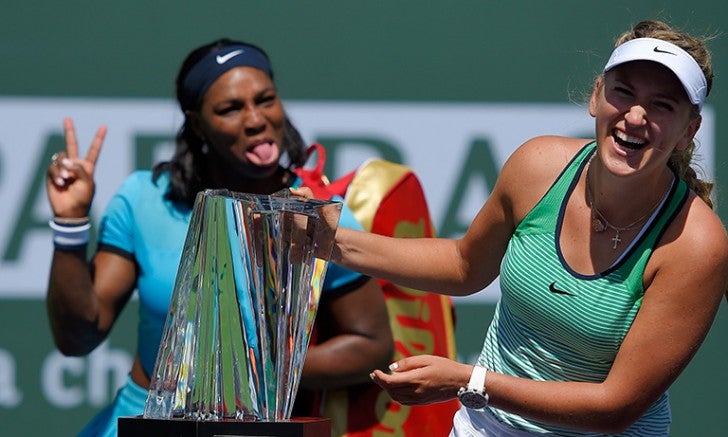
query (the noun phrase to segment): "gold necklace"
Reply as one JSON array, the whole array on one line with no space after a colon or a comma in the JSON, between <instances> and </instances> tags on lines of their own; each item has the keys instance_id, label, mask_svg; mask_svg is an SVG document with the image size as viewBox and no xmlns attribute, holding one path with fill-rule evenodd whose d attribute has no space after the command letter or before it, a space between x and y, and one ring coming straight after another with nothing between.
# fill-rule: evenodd
<instances>
[{"instance_id":1,"label":"gold necklace","mask_svg":"<svg viewBox=\"0 0 728 437\"><path fill-rule=\"evenodd\" d=\"M644 225L641 223L651 216L667 195L672 185L672 182L665 193L649 211L638 219L623 227L619 227L612 225L596 207L593 201L589 179L589 172L592 161L595 155L592 155L587 165L585 180L587 198L589 206L591 210L591 220L592 228L595 232L599 233L609 228L616 232L611 240L613 243L613 250L616 250L617 246L621 243L620 232L624 232L640 228Z\"/></svg>"}]
</instances>

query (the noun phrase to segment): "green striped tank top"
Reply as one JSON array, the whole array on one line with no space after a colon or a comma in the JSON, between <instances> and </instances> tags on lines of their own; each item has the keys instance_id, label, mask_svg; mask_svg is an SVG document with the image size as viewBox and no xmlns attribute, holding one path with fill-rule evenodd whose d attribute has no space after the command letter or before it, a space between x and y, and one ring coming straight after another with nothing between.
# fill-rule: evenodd
<instances>
[{"instance_id":1,"label":"green striped tank top","mask_svg":"<svg viewBox=\"0 0 728 437\"><path fill-rule=\"evenodd\" d=\"M606 378L617 352L639 309L644 292L642 281L645 266L659 238L687 198L687 185L676 177L668 194L620 259L606 271L593 275L583 275L574 271L566 264L558 244L562 219L567 202L596 145L591 142L579 151L545 195L518 226L508 245L500 273L501 298L488 331L478 363L496 372L535 380L601 382ZM666 392L625 435L668 435L671 418ZM497 409L488 408L498 419L516 428L539 433L556 433L560 435L596 435L572 431L522 418Z\"/></svg>"}]
</instances>

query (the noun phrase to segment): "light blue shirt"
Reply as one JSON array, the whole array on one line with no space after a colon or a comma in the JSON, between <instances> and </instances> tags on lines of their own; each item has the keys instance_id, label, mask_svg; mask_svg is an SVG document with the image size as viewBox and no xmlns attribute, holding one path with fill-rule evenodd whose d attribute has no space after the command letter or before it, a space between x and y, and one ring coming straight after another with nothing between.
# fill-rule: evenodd
<instances>
[{"instance_id":1,"label":"light blue shirt","mask_svg":"<svg viewBox=\"0 0 728 437\"><path fill-rule=\"evenodd\" d=\"M187 206L175 204L164 198L169 186L168 173L163 173L155 184L152 180L152 171L140 170L131 174L110 201L101 220L98 239L100 248L114 252L133 260L139 267L137 287L140 302L137 351L144 369L150 376L153 371L170 303L176 276L192 212ZM339 289L344 289L363 278L360 274L331 263L328 267L323 287L324 293L334 293ZM338 226L362 229L351 211L344 204Z\"/></svg>"}]
</instances>

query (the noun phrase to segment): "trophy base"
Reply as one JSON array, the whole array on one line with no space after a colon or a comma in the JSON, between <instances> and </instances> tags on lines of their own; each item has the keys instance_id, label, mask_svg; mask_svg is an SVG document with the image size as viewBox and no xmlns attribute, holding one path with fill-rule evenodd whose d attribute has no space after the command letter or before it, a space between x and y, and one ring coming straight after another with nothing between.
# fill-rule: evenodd
<instances>
[{"instance_id":1,"label":"trophy base","mask_svg":"<svg viewBox=\"0 0 728 437\"><path fill-rule=\"evenodd\" d=\"M122 417L118 419L118 437L135 437L147 435L159 437L214 437L218 436L233 437L272 436L279 437L331 437L331 419L301 417L279 422L247 421L232 420L214 421L199 421L187 419L150 419L139 416L133 417Z\"/></svg>"}]
</instances>

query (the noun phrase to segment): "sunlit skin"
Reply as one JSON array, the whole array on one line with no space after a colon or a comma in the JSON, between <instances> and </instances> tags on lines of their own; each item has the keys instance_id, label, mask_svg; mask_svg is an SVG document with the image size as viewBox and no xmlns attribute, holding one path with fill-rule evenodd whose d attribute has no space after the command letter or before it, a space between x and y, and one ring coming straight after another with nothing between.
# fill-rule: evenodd
<instances>
[{"instance_id":1,"label":"sunlit skin","mask_svg":"<svg viewBox=\"0 0 728 437\"><path fill-rule=\"evenodd\" d=\"M670 70L654 62L638 61L621 65L607 72L603 78L598 79L590 101L590 114L596 118L596 138L599 144L598 154L590 168L591 185L599 189L593 195L600 200L599 209L617 225L628 223L643 214L657 202L669 186L672 176L666 164L673 150L687 148L700 125L701 118L694 115L694 110L681 83ZM633 210L621 201L625 193L639 197L640 202L632 202ZM637 192L629 189L636 183L643 188Z\"/></svg>"},{"instance_id":2,"label":"sunlit skin","mask_svg":"<svg viewBox=\"0 0 728 437\"><path fill-rule=\"evenodd\" d=\"M189 111L188 115L198 135L203 138L210 149L208 159L209 172L213 185L235 189L237 187L240 191L269 192L282 188L280 185L281 177L274 177L279 169L278 162L281 155L285 114L283 107L275 86L270 77L261 70L250 67L237 67L226 72L215 81L205 94L201 108L197 111Z\"/></svg>"},{"instance_id":3,"label":"sunlit skin","mask_svg":"<svg viewBox=\"0 0 728 437\"><path fill-rule=\"evenodd\" d=\"M233 191L252 193L272 193L288 186L287 171L278 164L282 152L286 115L274 84L266 72L250 67L235 67L217 78L206 92L199 110L185 112L189 122L206 146L204 184L205 188L226 188ZM122 308L134 291L139 273L137 264L128 258L113 252L100 250L93 256L93 276L87 263L85 246L76 250L54 251L47 301L55 343L63 354L77 356L87 354L106 338ZM376 280L371 278L354 290L320 302L318 317L326 319L338 331L308 349L300 383L302 387L314 389L338 388L369 381L368 374L372 368L385 368L392 356L393 343L384 296ZM73 121L68 117L64 121L66 150L58 153L48 169L47 179L48 197L55 216L71 218L85 217L90 209L95 188L94 171L107 130L106 125L99 128L85 157L80 156ZM130 374L135 383L147 389L151 379L136 356Z\"/></svg>"},{"instance_id":4,"label":"sunlit skin","mask_svg":"<svg viewBox=\"0 0 728 437\"><path fill-rule=\"evenodd\" d=\"M601 382L531 380L489 371L486 382L490 405L537 421L595 432L621 433L642 416L679 376L707 334L728 284L728 239L722 222L706 203L692 191L656 244L641 276L645 292L638 312L619 348L607 377ZM676 76L657 63L631 62L611 70L596 82L588 110L595 119L597 152L587 171L581 173L563 209L558 246L570 270L589 276L607 270L638 233L637 229L619 234L623 244L615 251L611 232L596 232L591 224L592 210L586 196L586 178L588 174L595 204L615 226L623 226L652 211L670 185L672 175L667 165L672 150L688 147L701 122ZM532 138L519 147L504 164L492 192L461 239L395 239L338 228L332 260L353 269L409 287L435 289L446 295L462 296L478 292L497 279L509 242L517 226L543 197L578 151L591 139L544 136ZM460 387L466 387L474 366L431 355L418 355L393 362L389 372L375 370L370 376L398 402L409 405L444 401L455 397Z\"/></svg>"}]
</instances>

